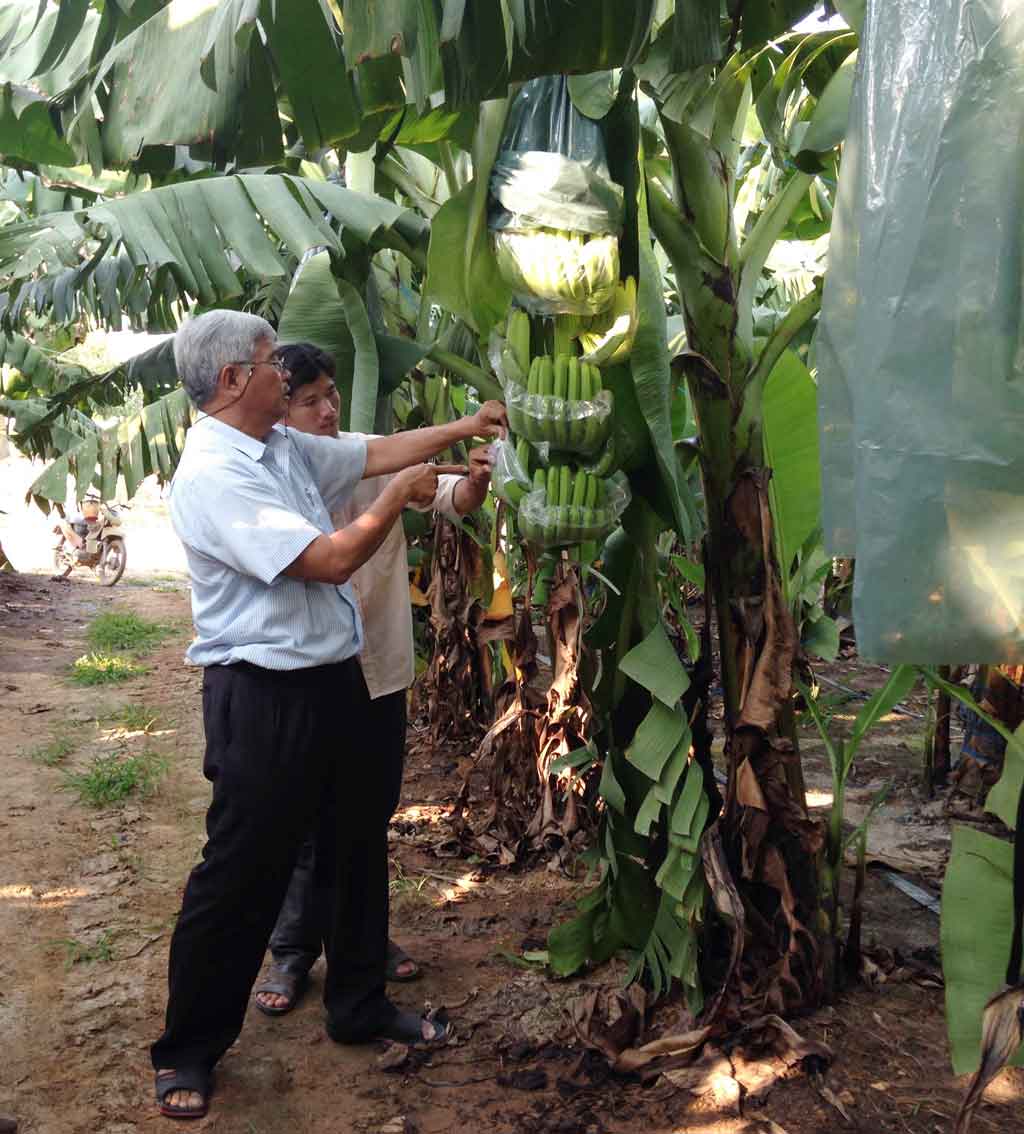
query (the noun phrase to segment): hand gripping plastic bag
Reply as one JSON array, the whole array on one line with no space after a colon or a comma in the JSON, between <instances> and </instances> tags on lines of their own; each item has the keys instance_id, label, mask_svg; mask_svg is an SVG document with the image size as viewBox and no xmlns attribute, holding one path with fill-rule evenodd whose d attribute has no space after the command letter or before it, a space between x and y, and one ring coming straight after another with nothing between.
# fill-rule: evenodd
<instances>
[{"instance_id":1,"label":"hand gripping plastic bag","mask_svg":"<svg viewBox=\"0 0 1024 1134\"><path fill-rule=\"evenodd\" d=\"M1022 311L1024 165L1018 143L1024 132L1024 5L1017 0L868 1L845 146L817 347L825 530L831 553L856 556L854 609L859 648L866 657L889 662L1019 662L1024 660L1024 325Z\"/></svg>"},{"instance_id":2,"label":"hand gripping plastic bag","mask_svg":"<svg viewBox=\"0 0 1024 1134\"><path fill-rule=\"evenodd\" d=\"M555 547L602 539L617 525L631 498L627 479L621 475L602 481L581 469L552 464L546 472L537 474L537 481L544 480L543 487L537 487L523 498L519 508L520 532L526 540L540 547Z\"/></svg>"}]
</instances>

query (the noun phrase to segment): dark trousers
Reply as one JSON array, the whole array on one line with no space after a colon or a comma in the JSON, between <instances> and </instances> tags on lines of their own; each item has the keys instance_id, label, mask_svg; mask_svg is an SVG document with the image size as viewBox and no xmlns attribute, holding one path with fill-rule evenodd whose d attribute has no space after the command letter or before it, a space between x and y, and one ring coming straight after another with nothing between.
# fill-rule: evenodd
<instances>
[{"instance_id":1,"label":"dark trousers","mask_svg":"<svg viewBox=\"0 0 1024 1134\"><path fill-rule=\"evenodd\" d=\"M375 755L376 741L351 725L350 716L362 720L360 705L369 697L356 660L335 665L285 672L264 670L246 663L206 669L204 676L205 774L214 787L202 860L189 875L169 955L169 991L165 1032L150 1050L154 1068L211 1068L239 1035L251 992L302 843L314 830L316 851L315 882L328 967L324 998L333 1033L344 1040L373 1036L396 1011L384 995L387 933L387 833L379 818L389 797Z\"/></svg>"},{"instance_id":2,"label":"dark trousers","mask_svg":"<svg viewBox=\"0 0 1024 1134\"><path fill-rule=\"evenodd\" d=\"M363 684L364 697L358 699L358 709L353 710L350 729L345 732L355 737L367 760L372 760L378 767L381 805L377 820L384 832L399 802L404 760L407 716L405 690L399 691L371 700ZM322 940L320 904L329 897L318 894L315 884L315 839L309 838L303 844L270 940L270 946L275 963L285 971L306 974L320 955ZM383 899L387 903L387 883Z\"/></svg>"}]
</instances>

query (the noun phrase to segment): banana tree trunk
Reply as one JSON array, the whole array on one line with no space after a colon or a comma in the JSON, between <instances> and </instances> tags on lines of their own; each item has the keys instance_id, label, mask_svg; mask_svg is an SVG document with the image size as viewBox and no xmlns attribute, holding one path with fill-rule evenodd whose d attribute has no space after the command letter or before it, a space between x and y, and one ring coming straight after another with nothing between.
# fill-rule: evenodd
<instances>
[{"instance_id":1,"label":"banana tree trunk","mask_svg":"<svg viewBox=\"0 0 1024 1134\"><path fill-rule=\"evenodd\" d=\"M825 933L819 937L819 891L816 862L823 849L823 831L807 814L797 753L789 738L792 671L798 648L797 630L782 596L779 567L774 558L768 492L771 470L765 467L760 424L760 398L767 367L759 367L744 333L743 305L752 303L752 288L743 288L744 263L732 224L734 186L728 157L691 127L665 121L666 136L673 161L674 184L672 197L654 181L648 183L651 223L673 266L686 324L688 351L674 362L687 383L698 425L707 519L707 563L719 644L728 778L725 802L715 833L744 907L745 941L734 947L721 1001L728 1011L752 1004L789 1014L814 1009L826 992L825 974L832 968Z\"/></svg>"}]
</instances>

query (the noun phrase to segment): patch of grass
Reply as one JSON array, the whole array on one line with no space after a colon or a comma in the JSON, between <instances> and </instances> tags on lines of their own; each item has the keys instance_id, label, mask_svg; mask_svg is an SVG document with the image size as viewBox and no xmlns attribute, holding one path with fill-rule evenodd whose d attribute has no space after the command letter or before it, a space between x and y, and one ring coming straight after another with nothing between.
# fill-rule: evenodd
<instances>
[{"instance_id":1,"label":"patch of grass","mask_svg":"<svg viewBox=\"0 0 1024 1134\"><path fill-rule=\"evenodd\" d=\"M142 703L128 703L113 718L127 730L149 732L153 729L159 719L159 712L152 706Z\"/></svg>"},{"instance_id":2,"label":"patch of grass","mask_svg":"<svg viewBox=\"0 0 1024 1134\"><path fill-rule=\"evenodd\" d=\"M67 787L77 793L80 801L98 807L111 805L136 794L145 798L154 792L167 767L167 761L162 755L148 750L138 755L106 754L95 756L86 771L66 773Z\"/></svg>"},{"instance_id":3,"label":"patch of grass","mask_svg":"<svg viewBox=\"0 0 1024 1134\"><path fill-rule=\"evenodd\" d=\"M120 682L132 679L148 672L147 667L117 654L106 654L93 652L76 659L72 666L71 679L75 684L90 686Z\"/></svg>"},{"instance_id":4,"label":"patch of grass","mask_svg":"<svg viewBox=\"0 0 1024 1134\"><path fill-rule=\"evenodd\" d=\"M120 651L139 653L150 649L170 632L168 627L142 618L129 611L112 610L102 613L93 619L87 629L88 642L95 653L108 654Z\"/></svg>"},{"instance_id":5,"label":"patch of grass","mask_svg":"<svg viewBox=\"0 0 1024 1134\"><path fill-rule=\"evenodd\" d=\"M52 942L63 950L65 958L65 970L69 969L74 965L82 963L92 963L97 961L108 962L113 960L113 933L106 929L92 945L74 938L60 939Z\"/></svg>"},{"instance_id":6,"label":"patch of grass","mask_svg":"<svg viewBox=\"0 0 1024 1134\"><path fill-rule=\"evenodd\" d=\"M391 858L390 862L395 874L389 880L389 896L396 908L420 902L432 902L432 896L425 888L430 880L425 874L415 878L406 875L397 859Z\"/></svg>"},{"instance_id":7,"label":"patch of grass","mask_svg":"<svg viewBox=\"0 0 1024 1134\"><path fill-rule=\"evenodd\" d=\"M61 764L76 749L76 743L70 732L63 727L54 732L51 738L47 743L39 745L28 753L30 760L51 767Z\"/></svg>"}]
</instances>

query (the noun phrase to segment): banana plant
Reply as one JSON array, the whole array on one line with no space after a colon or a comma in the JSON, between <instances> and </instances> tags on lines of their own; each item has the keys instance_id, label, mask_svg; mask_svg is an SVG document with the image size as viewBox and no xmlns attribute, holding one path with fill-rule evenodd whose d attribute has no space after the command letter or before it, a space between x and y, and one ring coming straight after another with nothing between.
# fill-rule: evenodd
<instances>
[{"instance_id":1,"label":"banana plant","mask_svg":"<svg viewBox=\"0 0 1024 1134\"><path fill-rule=\"evenodd\" d=\"M352 341L353 421L363 425L380 389L382 348L369 315L371 263L376 256L404 258L420 276L428 303L471 327L481 360L511 298L491 252L486 221L489 172L499 144L512 83L539 74L571 72L570 90L583 112L601 120L627 203L621 256L637 282L638 323L630 359L606 371L616 404L614 430L634 500L601 558L607 586L589 639L602 661L587 678L599 715L588 741L601 772L600 877L577 917L555 939L563 972L627 946L658 992L679 979L696 1006L701 990L698 937L709 876L717 909L738 931L718 1007L747 992L781 1008L809 1008L822 994L822 962L813 949L790 959L783 907L803 926L814 924L816 827L805 815L798 764L787 755L783 721L796 642L773 531L762 423L762 400L787 347L797 342L818 309L817 285L771 321L755 319L770 251L781 236L808 234L826 216L837 141L830 78L852 49L854 36L785 36L814 5L806 0L739 6L723 24L718 3L602 0L582 25L574 0L365 7L310 0L287 6L267 0L189 5L192 19L180 20L179 0L144 5L141 24L99 31L113 5L82 5L81 36L71 35L53 5L0 0L0 30L28 13L31 34L0 60L0 83L10 84L7 121L21 131L38 111L14 102L14 86L33 80L64 150L46 160L166 178L168 185L0 228L0 286L16 305L23 292L50 286L44 305L98 280L149 325L169 326L182 306L240 301L247 277L280 280L291 275L279 247L298 259L321 250ZM730 769L724 809L716 819L707 744L694 743L702 702L665 626L659 539L669 529L686 545L703 530L691 484L696 467L702 479L707 532L705 566L719 626ZM353 156L373 149L368 187L400 194L403 206L294 174L219 174L225 167L287 162L326 145ZM430 357L486 394L497 388L487 369L433 344ZM662 267L671 264L687 349L670 360ZM699 431L696 442L679 448L673 425L684 381ZM431 182L405 150L434 156L442 175ZM564 565L558 583L581 595L576 569ZM737 198L752 169L765 173L743 203ZM777 896L766 911L756 904L769 891ZM19 160L40 161L27 142ZM153 102L154 86L172 95Z\"/></svg>"},{"instance_id":2,"label":"banana plant","mask_svg":"<svg viewBox=\"0 0 1024 1134\"><path fill-rule=\"evenodd\" d=\"M867 829L871 819L888 795L892 785L885 785L871 803L865 817L852 835L846 836L843 831L846 786L860 747L868 732L909 693L920 675L913 666L897 666L892 671L883 686L867 701L854 720L848 738L838 737L809 687L796 683L804 704L824 744L832 780L832 800L828 820L825 851L820 872L821 902L834 946L825 960L837 962L841 951L840 935L842 927L840 884L844 853L851 845L856 844L858 855L858 885L851 912L851 933L846 960L848 968L854 969L859 960L860 903ZM841 967L836 963L826 974L833 985L838 985Z\"/></svg>"},{"instance_id":3,"label":"banana plant","mask_svg":"<svg viewBox=\"0 0 1024 1134\"><path fill-rule=\"evenodd\" d=\"M705 560L717 618L724 698L728 780L723 810L715 825L744 909L733 911L736 924L760 924L765 928L737 950L726 984L764 996L782 1009L808 1008L828 994L824 974L832 969L830 940L818 936L819 887L814 864L823 851L824 835L807 814L798 757L793 750L790 693L799 640L786 590L800 547L777 538L785 520L779 491L772 509L772 472L765 446L765 388L784 379L781 370L801 365L785 352L820 309L820 282L788 309L765 338L755 335L754 309L766 262L777 240L787 234L812 192L819 193L818 170L834 171L836 136L814 141L816 108L826 106L831 74L855 46L853 33L787 37L775 45L738 50L720 66L682 81L670 67L671 38L666 28L638 73L657 114L648 133L646 176L652 228L672 264L686 330L686 349L673 360L674 370L686 381L699 430L699 457L707 516ZM737 209L745 172L758 150L771 155L778 172L751 208Z\"/></svg>"}]
</instances>

